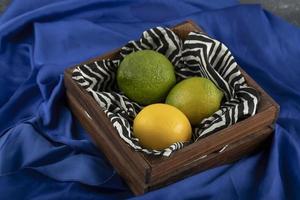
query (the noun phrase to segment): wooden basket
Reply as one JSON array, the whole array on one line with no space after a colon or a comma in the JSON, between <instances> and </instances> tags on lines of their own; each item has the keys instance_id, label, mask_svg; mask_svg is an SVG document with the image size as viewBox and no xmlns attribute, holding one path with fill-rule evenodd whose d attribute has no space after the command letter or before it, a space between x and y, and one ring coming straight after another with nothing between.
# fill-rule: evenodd
<instances>
[{"instance_id":1,"label":"wooden basket","mask_svg":"<svg viewBox=\"0 0 300 200\"><path fill-rule=\"evenodd\" d=\"M65 83L67 98L71 109L73 113L90 135L97 146L105 155L115 169L125 180L135 195L142 194L146 192L172 183L183 178L204 170L217 166L235 161L259 148L272 134L275 121L279 111L279 106L246 72L240 69L248 84L253 87L259 92L261 99L258 107L257 114L196 142L189 145L178 151L173 153L170 157L164 157L150 156L140 152L135 151L120 138L117 132L100 107L92 97L72 79L72 73L74 66L65 70ZM184 40L190 31L202 31L193 21L188 21L171 28L177 35ZM115 51L88 61L83 63L110 58L112 59L118 55L119 50ZM227 145L223 152L218 152Z\"/></svg>"}]
</instances>

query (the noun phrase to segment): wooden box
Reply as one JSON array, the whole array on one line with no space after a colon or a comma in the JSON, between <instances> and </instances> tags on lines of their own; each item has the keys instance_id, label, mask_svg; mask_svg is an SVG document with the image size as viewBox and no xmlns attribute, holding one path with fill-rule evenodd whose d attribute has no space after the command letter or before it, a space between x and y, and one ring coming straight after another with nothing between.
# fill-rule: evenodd
<instances>
[{"instance_id":1,"label":"wooden box","mask_svg":"<svg viewBox=\"0 0 300 200\"><path fill-rule=\"evenodd\" d=\"M218 132L189 145L174 153L169 157L161 157L151 156L135 151L121 139L104 113L101 108L92 97L71 78L74 67L65 70L65 87L69 105L73 113L90 135L97 146L105 155L115 169L124 179L135 195L139 195L151 190L167 185L201 171L220 165L233 162L252 152L262 145L272 135L273 127L279 111L279 106L248 74L241 69L249 85L257 89L261 98L256 115L248 118ZM190 31L202 31L199 27L191 21L188 21L171 28L180 38L185 39L187 35ZM118 54L118 50L88 61L83 63L109 58L113 58ZM223 151L219 151L223 148Z\"/></svg>"}]
</instances>

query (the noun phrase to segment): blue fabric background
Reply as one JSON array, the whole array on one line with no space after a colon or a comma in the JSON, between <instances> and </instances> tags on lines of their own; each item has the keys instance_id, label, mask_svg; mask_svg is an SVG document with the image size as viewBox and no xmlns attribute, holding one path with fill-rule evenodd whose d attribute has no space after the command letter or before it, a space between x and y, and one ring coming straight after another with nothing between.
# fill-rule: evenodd
<instances>
[{"instance_id":1,"label":"blue fabric background","mask_svg":"<svg viewBox=\"0 0 300 200\"><path fill-rule=\"evenodd\" d=\"M75 0L14 0L8 9L0 18L0 199L122 199L126 198L149 199L300 199L300 89L300 30L265 11L259 5L241 6L235 1L227 0L203 1L163 1L153 0L149 1ZM99 151L94 146L78 122L71 114L66 104L63 83L63 69L121 46L129 40L138 38L143 30L160 25L166 26L175 24L185 19L192 19L203 27L209 34L227 45L239 64L281 105L281 112L276 127L275 136L263 151L247 157L233 164L219 167L198 174L161 189L135 198L126 185Z\"/></svg>"}]
</instances>

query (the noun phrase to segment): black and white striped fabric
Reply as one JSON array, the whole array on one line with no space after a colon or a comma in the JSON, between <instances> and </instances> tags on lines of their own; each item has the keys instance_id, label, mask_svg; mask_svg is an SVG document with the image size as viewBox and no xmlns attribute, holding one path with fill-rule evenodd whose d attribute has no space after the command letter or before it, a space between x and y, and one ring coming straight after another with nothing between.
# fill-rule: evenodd
<instances>
[{"instance_id":1,"label":"black and white striped fabric","mask_svg":"<svg viewBox=\"0 0 300 200\"><path fill-rule=\"evenodd\" d=\"M90 93L106 114L116 129L120 137L135 150L144 152L148 154L169 156L174 151L182 148L185 144L180 142L176 143L161 151L144 149L139 144L137 138L133 137L132 132L132 124L135 117L142 108L142 106L127 98L118 88L116 82L116 74L118 66L124 57L132 52L147 49L151 49L159 52L165 55L173 64L176 72L177 82L189 77L199 76L207 78L214 82L224 93L224 98L222 102L221 108L210 117L203 120L200 124L193 128L193 142L218 131L239 121L255 114L258 103L258 94L254 89L248 86L228 48L220 42L207 36L206 34L197 32L190 32L186 40L182 41L174 32L167 28L157 27L144 32L141 38L137 41L131 41L121 49L119 58L112 60L101 60L87 64L77 66L73 73L72 77L80 85Z\"/></svg>"}]
</instances>

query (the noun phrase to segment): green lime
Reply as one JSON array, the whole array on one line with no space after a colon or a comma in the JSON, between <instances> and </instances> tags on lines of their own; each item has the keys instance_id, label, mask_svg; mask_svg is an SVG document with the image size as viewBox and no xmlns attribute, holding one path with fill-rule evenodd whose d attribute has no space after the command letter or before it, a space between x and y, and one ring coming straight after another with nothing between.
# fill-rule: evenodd
<instances>
[{"instance_id":1,"label":"green lime","mask_svg":"<svg viewBox=\"0 0 300 200\"><path fill-rule=\"evenodd\" d=\"M189 78L184 80L180 82L172 88L166 99L166 104L172 105L176 107L180 110L187 116L190 121L192 125L196 125L200 123L203 119L210 116L220 108L221 101L223 97L223 92L216 87L213 82L208 79L199 77Z\"/></svg>"},{"instance_id":2,"label":"green lime","mask_svg":"<svg viewBox=\"0 0 300 200\"><path fill-rule=\"evenodd\" d=\"M170 61L163 55L155 51L151 50L143 50L134 52L126 56L120 64L117 73L117 82L118 86L124 93L127 97L143 105L146 105L154 103L162 102L167 95L170 89L174 86L176 82L174 68Z\"/></svg>"}]
</instances>

